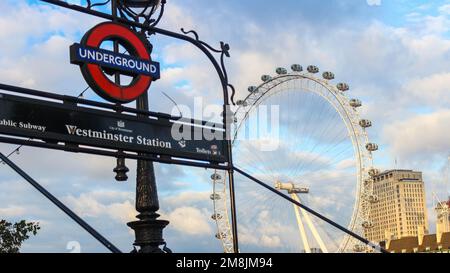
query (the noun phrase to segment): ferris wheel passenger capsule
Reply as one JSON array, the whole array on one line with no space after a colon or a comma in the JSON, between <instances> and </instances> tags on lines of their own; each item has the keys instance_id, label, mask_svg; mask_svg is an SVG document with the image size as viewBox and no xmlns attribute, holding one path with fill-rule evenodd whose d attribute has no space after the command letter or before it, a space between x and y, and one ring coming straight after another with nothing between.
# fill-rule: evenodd
<instances>
[{"instance_id":1,"label":"ferris wheel passenger capsule","mask_svg":"<svg viewBox=\"0 0 450 273\"><path fill-rule=\"evenodd\" d=\"M291 66L291 70L295 72L301 72L303 71L303 67L299 64L294 64Z\"/></svg>"},{"instance_id":2,"label":"ferris wheel passenger capsule","mask_svg":"<svg viewBox=\"0 0 450 273\"><path fill-rule=\"evenodd\" d=\"M377 151L378 149L379 148L377 144L373 143L369 143L367 144L366 145L366 149L371 152Z\"/></svg>"},{"instance_id":3,"label":"ferris wheel passenger capsule","mask_svg":"<svg viewBox=\"0 0 450 273\"><path fill-rule=\"evenodd\" d=\"M221 214L217 213L214 214L210 217L214 220L222 219L223 217Z\"/></svg>"},{"instance_id":4,"label":"ferris wheel passenger capsule","mask_svg":"<svg viewBox=\"0 0 450 273\"><path fill-rule=\"evenodd\" d=\"M221 180L222 178L220 174L215 173L211 175L211 179L215 181L216 180Z\"/></svg>"},{"instance_id":5,"label":"ferris wheel passenger capsule","mask_svg":"<svg viewBox=\"0 0 450 273\"><path fill-rule=\"evenodd\" d=\"M263 82L267 82L271 80L273 78L269 75L263 75L261 78L261 79Z\"/></svg>"},{"instance_id":6,"label":"ferris wheel passenger capsule","mask_svg":"<svg viewBox=\"0 0 450 273\"><path fill-rule=\"evenodd\" d=\"M371 121L366 119L361 119L359 123L362 128L368 128L372 126L372 122Z\"/></svg>"},{"instance_id":7,"label":"ferris wheel passenger capsule","mask_svg":"<svg viewBox=\"0 0 450 273\"><path fill-rule=\"evenodd\" d=\"M307 71L310 73L314 74L319 72L319 68L317 66L311 65L307 67Z\"/></svg>"},{"instance_id":8,"label":"ferris wheel passenger capsule","mask_svg":"<svg viewBox=\"0 0 450 273\"><path fill-rule=\"evenodd\" d=\"M380 172L381 171L375 168L373 168L368 171L369 176L374 177L378 175L379 175Z\"/></svg>"},{"instance_id":9,"label":"ferris wheel passenger capsule","mask_svg":"<svg viewBox=\"0 0 450 273\"><path fill-rule=\"evenodd\" d=\"M218 232L215 236L216 238L221 240L222 239L223 239L227 237L225 233L223 232L219 233Z\"/></svg>"},{"instance_id":10,"label":"ferris wheel passenger capsule","mask_svg":"<svg viewBox=\"0 0 450 273\"><path fill-rule=\"evenodd\" d=\"M287 74L287 70L284 68L280 67L276 69L276 73L279 75L285 75Z\"/></svg>"},{"instance_id":11,"label":"ferris wheel passenger capsule","mask_svg":"<svg viewBox=\"0 0 450 273\"><path fill-rule=\"evenodd\" d=\"M257 92L258 88L255 86L250 86L249 88L248 86L248 90L250 93L254 93Z\"/></svg>"},{"instance_id":12,"label":"ferris wheel passenger capsule","mask_svg":"<svg viewBox=\"0 0 450 273\"><path fill-rule=\"evenodd\" d=\"M333 80L335 77L334 73L330 72L324 72L322 75L324 79L329 80Z\"/></svg>"},{"instance_id":13,"label":"ferris wheel passenger capsule","mask_svg":"<svg viewBox=\"0 0 450 273\"><path fill-rule=\"evenodd\" d=\"M351 107L356 108L360 107L362 106L362 102L360 100L356 99L351 99L349 103Z\"/></svg>"},{"instance_id":14,"label":"ferris wheel passenger capsule","mask_svg":"<svg viewBox=\"0 0 450 273\"><path fill-rule=\"evenodd\" d=\"M367 186L371 184L372 182L373 184L373 179L369 178L370 179L365 179L364 182L365 185Z\"/></svg>"},{"instance_id":15,"label":"ferris wheel passenger capsule","mask_svg":"<svg viewBox=\"0 0 450 273\"><path fill-rule=\"evenodd\" d=\"M363 251L367 248L363 245L357 245L359 244L355 245L354 244L353 250L356 252L365 252Z\"/></svg>"},{"instance_id":16,"label":"ferris wheel passenger capsule","mask_svg":"<svg viewBox=\"0 0 450 273\"><path fill-rule=\"evenodd\" d=\"M243 100L239 100L235 103L239 106L243 106L244 107L248 106L247 102Z\"/></svg>"},{"instance_id":17,"label":"ferris wheel passenger capsule","mask_svg":"<svg viewBox=\"0 0 450 273\"><path fill-rule=\"evenodd\" d=\"M349 85L345 83L338 83L336 86L338 90L340 90L342 92L348 91L349 89Z\"/></svg>"},{"instance_id":18,"label":"ferris wheel passenger capsule","mask_svg":"<svg viewBox=\"0 0 450 273\"><path fill-rule=\"evenodd\" d=\"M219 200L221 199L220 195L215 193L210 195L210 199L214 201Z\"/></svg>"}]
</instances>

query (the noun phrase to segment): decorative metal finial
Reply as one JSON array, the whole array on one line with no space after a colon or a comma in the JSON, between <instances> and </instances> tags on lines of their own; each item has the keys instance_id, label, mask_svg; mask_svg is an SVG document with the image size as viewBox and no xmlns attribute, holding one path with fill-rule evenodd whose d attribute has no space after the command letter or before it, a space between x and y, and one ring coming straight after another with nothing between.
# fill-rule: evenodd
<instances>
[{"instance_id":1,"label":"decorative metal finial","mask_svg":"<svg viewBox=\"0 0 450 273\"><path fill-rule=\"evenodd\" d=\"M128 178L127 174L129 171L125 164L125 158L121 157L117 158L117 165L114 169L113 171L116 173L115 179L120 182L123 182L128 180Z\"/></svg>"}]
</instances>

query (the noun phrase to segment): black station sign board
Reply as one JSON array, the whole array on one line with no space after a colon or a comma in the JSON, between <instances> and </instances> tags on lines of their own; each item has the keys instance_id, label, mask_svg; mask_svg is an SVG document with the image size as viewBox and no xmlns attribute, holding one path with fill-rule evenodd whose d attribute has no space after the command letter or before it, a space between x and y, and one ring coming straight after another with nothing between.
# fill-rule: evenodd
<instances>
[{"instance_id":1,"label":"black station sign board","mask_svg":"<svg viewBox=\"0 0 450 273\"><path fill-rule=\"evenodd\" d=\"M119 114L114 112L77 106L73 104L66 104L28 98L0 93L0 134L12 135L16 136L43 140L47 142L63 142L67 144L91 146L102 148L175 157L196 160L220 163L227 163L227 154L225 134L216 124L203 125L184 122L174 121L164 117L144 118L126 114Z\"/></svg>"}]
</instances>

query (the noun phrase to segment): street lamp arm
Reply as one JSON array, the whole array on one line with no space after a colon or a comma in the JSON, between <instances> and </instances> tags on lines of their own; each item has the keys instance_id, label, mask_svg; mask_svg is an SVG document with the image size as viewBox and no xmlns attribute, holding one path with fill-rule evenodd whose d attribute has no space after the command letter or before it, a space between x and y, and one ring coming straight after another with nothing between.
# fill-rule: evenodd
<instances>
[{"instance_id":1,"label":"street lamp arm","mask_svg":"<svg viewBox=\"0 0 450 273\"><path fill-rule=\"evenodd\" d=\"M87 7L90 9L97 6L100 6L108 4L111 0L107 0L103 2L97 3L92 3L92 0L87 0Z\"/></svg>"}]
</instances>

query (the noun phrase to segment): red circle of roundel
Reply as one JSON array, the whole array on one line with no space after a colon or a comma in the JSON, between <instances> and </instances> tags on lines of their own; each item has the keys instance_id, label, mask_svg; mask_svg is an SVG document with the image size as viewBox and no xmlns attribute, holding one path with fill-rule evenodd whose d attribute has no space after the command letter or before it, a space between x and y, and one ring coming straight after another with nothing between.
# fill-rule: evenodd
<instances>
[{"instance_id":1,"label":"red circle of roundel","mask_svg":"<svg viewBox=\"0 0 450 273\"><path fill-rule=\"evenodd\" d=\"M105 99L114 102L125 103L133 101L149 89L152 81L152 77L147 75L137 75L128 86L124 86L117 84L109 79L104 73L101 67L96 64L85 64L80 67L83 75L91 87L96 93ZM98 25L91 29L83 38L81 43L85 46L99 48L102 43L107 40L115 40L120 41L130 54L141 59L151 61L150 54L144 41L134 32L125 26L117 23L110 22L106 22Z\"/></svg>"}]
</instances>

